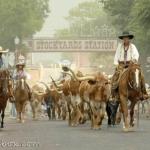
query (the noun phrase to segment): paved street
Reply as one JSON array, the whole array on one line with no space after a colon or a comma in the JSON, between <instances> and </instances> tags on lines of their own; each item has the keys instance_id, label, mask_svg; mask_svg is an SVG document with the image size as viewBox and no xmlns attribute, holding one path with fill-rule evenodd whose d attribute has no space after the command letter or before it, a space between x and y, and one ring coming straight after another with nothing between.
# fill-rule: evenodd
<instances>
[{"instance_id":1,"label":"paved street","mask_svg":"<svg viewBox=\"0 0 150 150\"><path fill-rule=\"evenodd\" d=\"M0 150L4 149L9 150L9 149L18 150L27 150L25 149L34 150L90 150L148 150L150 147L150 120L144 120L140 121L140 128L136 129L136 132L127 133L123 133L120 126L113 128L106 128L106 121L102 127L102 130L94 131L90 129L90 124L88 123L75 128L67 126L67 122L61 121L49 121L45 120L35 121L28 120L23 124L16 123L16 121L11 119L7 119L5 125L5 129L0 130ZM16 145L18 144L22 144L22 146Z\"/></svg>"}]
</instances>

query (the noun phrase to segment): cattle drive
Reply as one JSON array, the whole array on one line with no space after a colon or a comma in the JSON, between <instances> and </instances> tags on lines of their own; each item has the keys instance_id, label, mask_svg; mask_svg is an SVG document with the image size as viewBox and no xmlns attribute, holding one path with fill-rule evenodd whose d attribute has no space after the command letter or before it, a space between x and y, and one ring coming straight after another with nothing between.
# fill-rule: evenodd
<instances>
[{"instance_id":1,"label":"cattle drive","mask_svg":"<svg viewBox=\"0 0 150 150\"><path fill-rule=\"evenodd\" d=\"M129 41L135 37L128 32L124 32L119 38L123 41L118 47L115 54L114 63L116 67L114 75L108 75L98 70L94 72L88 72L88 74L78 68L75 71L68 62L61 65L61 76L57 79L50 74L49 75L49 79L46 81L38 81L34 84L30 85L27 81L30 76L25 70L25 59L23 56L19 56L18 62L16 64L16 68L11 76L11 71L5 67L2 57L0 57L1 61L0 62L1 71L0 69L0 100L1 124L1 128L5 127L4 126L4 122L5 110L8 99L12 103L14 103L16 108L17 114L16 120L20 123L24 123L27 104L30 104L33 120L39 120L41 115L43 114L42 110L42 106L46 107L45 112L48 120L68 120L68 126L75 127L90 121L91 129L97 130L102 128L102 124L107 120L106 126L110 127L115 126L121 122L121 118L123 118L123 131L126 132L132 131L135 124L134 118L135 108L137 104L145 102L149 104L148 100L150 96L149 87L146 88L145 84L144 75L142 68L138 62L139 54L134 44ZM9 51L3 50L0 46L0 52L1 56Z\"/></svg>"}]
</instances>

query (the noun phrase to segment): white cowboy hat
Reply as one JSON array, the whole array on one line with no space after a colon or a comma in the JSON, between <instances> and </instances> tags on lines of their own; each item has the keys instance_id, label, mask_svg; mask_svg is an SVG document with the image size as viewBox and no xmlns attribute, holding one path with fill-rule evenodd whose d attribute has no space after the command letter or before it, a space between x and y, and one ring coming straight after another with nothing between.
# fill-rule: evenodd
<instances>
[{"instance_id":1,"label":"white cowboy hat","mask_svg":"<svg viewBox=\"0 0 150 150\"><path fill-rule=\"evenodd\" d=\"M6 53L10 50L6 49L8 50L3 50L3 49L0 45L0 53Z\"/></svg>"},{"instance_id":2,"label":"white cowboy hat","mask_svg":"<svg viewBox=\"0 0 150 150\"><path fill-rule=\"evenodd\" d=\"M20 66L25 66L25 57L21 55L19 55L18 60L18 64L17 62L16 66L22 65Z\"/></svg>"},{"instance_id":3,"label":"white cowboy hat","mask_svg":"<svg viewBox=\"0 0 150 150\"><path fill-rule=\"evenodd\" d=\"M61 66L71 67L69 66L71 66L71 62L68 60L64 60L61 62Z\"/></svg>"}]
</instances>

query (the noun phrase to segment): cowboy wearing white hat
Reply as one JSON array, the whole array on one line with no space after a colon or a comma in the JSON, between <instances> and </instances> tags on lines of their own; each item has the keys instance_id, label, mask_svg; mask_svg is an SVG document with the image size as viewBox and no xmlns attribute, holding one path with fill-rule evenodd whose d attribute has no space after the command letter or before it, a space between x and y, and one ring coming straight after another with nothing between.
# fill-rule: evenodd
<instances>
[{"instance_id":1,"label":"cowboy wearing white hat","mask_svg":"<svg viewBox=\"0 0 150 150\"><path fill-rule=\"evenodd\" d=\"M16 70L14 71L13 78L15 80L24 79L27 80L25 79L30 79L30 75L24 70L25 64L25 57L21 55L20 55L18 59L18 63L16 65ZM26 84L29 92L29 98L31 98L31 93L30 88L28 84Z\"/></svg>"},{"instance_id":2,"label":"cowboy wearing white hat","mask_svg":"<svg viewBox=\"0 0 150 150\"><path fill-rule=\"evenodd\" d=\"M4 69L7 68L7 64L5 56L3 54L9 53L7 52L10 50L3 50L3 49L0 45L0 69Z\"/></svg>"},{"instance_id":3,"label":"cowboy wearing white hat","mask_svg":"<svg viewBox=\"0 0 150 150\"><path fill-rule=\"evenodd\" d=\"M28 73L24 70L25 64L25 57L21 55L20 55L18 59L18 61L16 65L16 69L14 73L13 78L16 79L16 80L22 78L27 79L31 78L29 76L29 74L26 74Z\"/></svg>"},{"instance_id":4,"label":"cowboy wearing white hat","mask_svg":"<svg viewBox=\"0 0 150 150\"><path fill-rule=\"evenodd\" d=\"M115 73L112 78L112 94L114 98L116 94L116 92L115 92L118 86L118 81L122 72L123 72L124 68L127 68L131 61L132 62L137 63L139 58L139 53L136 47L132 42L131 44L131 41L134 37L134 35L130 34L130 33L126 31L122 33L123 34L118 37L118 38L122 40L122 43L118 45L114 59L114 64L117 66L116 69ZM144 75L142 75L142 87L143 99L147 99L148 97L145 86Z\"/></svg>"},{"instance_id":5,"label":"cowboy wearing white hat","mask_svg":"<svg viewBox=\"0 0 150 150\"><path fill-rule=\"evenodd\" d=\"M61 70L60 75L58 79L58 81L63 81L71 78L70 77L70 76L65 73L62 71ZM71 65L71 62L68 60L63 60L61 63L61 68L65 67L69 67L70 69Z\"/></svg>"}]
</instances>

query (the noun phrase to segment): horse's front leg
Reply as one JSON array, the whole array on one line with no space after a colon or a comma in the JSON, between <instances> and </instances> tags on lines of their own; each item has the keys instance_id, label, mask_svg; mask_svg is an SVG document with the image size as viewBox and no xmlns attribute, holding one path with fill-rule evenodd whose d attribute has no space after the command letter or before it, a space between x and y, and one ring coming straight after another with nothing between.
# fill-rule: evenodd
<instances>
[{"instance_id":1,"label":"horse's front leg","mask_svg":"<svg viewBox=\"0 0 150 150\"><path fill-rule=\"evenodd\" d=\"M4 122L5 112L6 111L2 110L1 119L1 128L4 128Z\"/></svg>"},{"instance_id":2,"label":"horse's front leg","mask_svg":"<svg viewBox=\"0 0 150 150\"><path fill-rule=\"evenodd\" d=\"M123 114L124 126L124 131L128 131L129 127L128 116L128 111L127 100L126 96L121 95L120 98L121 109Z\"/></svg>"},{"instance_id":3,"label":"horse's front leg","mask_svg":"<svg viewBox=\"0 0 150 150\"><path fill-rule=\"evenodd\" d=\"M130 107L130 126L133 127L134 125L134 109L136 102L132 101Z\"/></svg>"},{"instance_id":4,"label":"horse's front leg","mask_svg":"<svg viewBox=\"0 0 150 150\"><path fill-rule=\"evenodd\" d=\"M16 118L17 122L21 122L21 108L20 107L22 106L18 103L15 104L16 108L17 114Z\"/></svg>"},{"instance_id":5,"label":"horse's front leg","mask_svg":"<svg viewBox=\"0 0 150 150\"><path fill-rule=\"evenodd\" d=\"M22 107L21 119L21 123L24 123L25 121L25 113L26 109L25 111L26 105L26 103L24 103Z\"/></svg>"}]
</instances>

